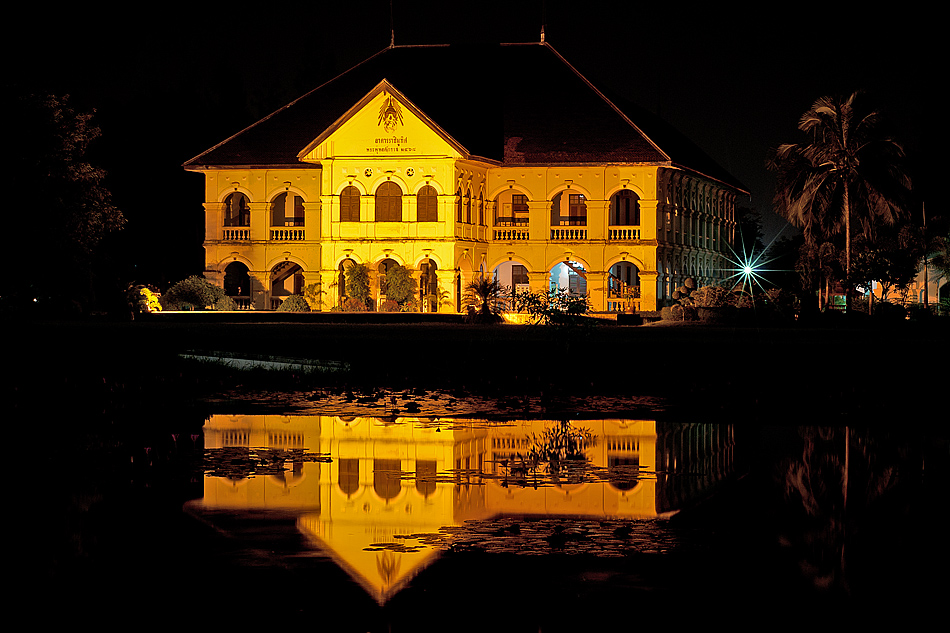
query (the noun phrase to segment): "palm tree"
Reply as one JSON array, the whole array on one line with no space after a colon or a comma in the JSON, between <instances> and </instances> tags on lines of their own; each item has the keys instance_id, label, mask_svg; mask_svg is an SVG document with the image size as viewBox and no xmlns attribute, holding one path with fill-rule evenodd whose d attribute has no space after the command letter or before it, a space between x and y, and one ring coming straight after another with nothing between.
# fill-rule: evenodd
<instances>
[{"instance_id":1,"label":"palm tree","mask_svg":"<svg viewBox=\"0 0 950 633\"><path fill-rule=\"evenodd\" d=\"M484 275L478 275L466 286L465 305L475 310L475 321L479 323L490 323L500 321L500 314L503 310L503 302L507 295L506 288L499 283L497 279L491 279Z\"/></svg>"},{"instance_id":2,"label":"palm tree","mask_svg":"<svg viewBox=\"0 0 950 633\"><path fill-rule=\"evenodd\" d=\"M794 225L803 228L806 242L825 241L843 231L845 238L845 278L850 277L852 219L856 217L861 224L863 233L871 239L876 223L891 224L905 215L910 180L903 168L904 151L897 142L880 132L880 112L868 109L861 93L856 92L845 99L822 96L800 119L798 128L809 137L806 143L781 145L767 165L779 174L775 199L776 211Z\"/></svg>"}]
</instances>

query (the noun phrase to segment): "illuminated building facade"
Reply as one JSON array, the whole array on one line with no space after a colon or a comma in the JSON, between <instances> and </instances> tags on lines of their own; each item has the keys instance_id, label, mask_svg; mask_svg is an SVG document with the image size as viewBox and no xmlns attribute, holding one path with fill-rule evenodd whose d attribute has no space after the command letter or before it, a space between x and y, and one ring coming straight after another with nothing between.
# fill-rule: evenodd
<instances>
[{"instance_id":1,"label":"illuminated building facade","mask_svg":"<svg viewBox=\"0 0 950 633\"><path fill-rule=\"evenodd\" d=\"M464 286L479 274L495 274L502 284L518 290L544 291L555 285L589 295L595 312L655 311L688 276L706 284L722 278L735 228L735 200L743 187L694 146L647 113L607 98L546 42L488 47L440 46L392 46L184 164L184 168L205 175L205 276L223 287L243 308L274 309L285 297L318 283L325 310L341 304L346 295L344 269L355 262L369 265L375 301L385 300L381 277L396 263L411 269L418 283L421 310L461 311Z\"/></svg>"}]
</instances>

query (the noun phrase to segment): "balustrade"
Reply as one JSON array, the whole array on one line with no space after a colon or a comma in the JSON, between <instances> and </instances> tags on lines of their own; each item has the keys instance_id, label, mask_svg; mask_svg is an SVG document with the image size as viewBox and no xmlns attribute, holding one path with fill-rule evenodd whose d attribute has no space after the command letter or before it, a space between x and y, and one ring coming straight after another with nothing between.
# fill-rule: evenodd
<instances>
[{"instance_id":1,"label":"balustrade","mask_svg":"<svg viewBox=\"0 0 950 633\"><path fill-rule=\"evenodd\" d=\"M303 241L305 238L305 232L303 228L272 228L270 231L270 239L273 241Z\"/></svg>"},{"instance_id":2,"label":"balustrade","mask_svg":"<svg viewBox=\"0 0 950 633\"><path fill-rule=\"evenodd\" d=\"M524 241L529 240L529 231L526 229L500 230L496 228L493 232L493 240L498 241Z\"/></svg>"},{"instance_id":3,"label":"balustrade","mask_svg":"<svg viewBox=\"0 0 950 633\"><path fill-rule=\"evenodd\" d=\"M622 228L612 227L608 229L608 241L632 241L640 239L640 227L626 227Z\"/></svg>"},{"instance_id":4,"label":"balustrade","mask_svg":"<svg viewBox=\"0 0 950 633\"><path fill-rule=\"evenodd\" d=\"M222 233L222 241L250 241L250 228L223 228Z\"/></svg>"},{"instance_id":5,"label":"balustrade","mask_svg":"<svg viewBox=\"0 0 950 633\"><path fill-rule=\"evenodd\" d=\"M587 228L551 228L551 241L581 241L587 239Z\"/></svg>"}]
</instances>

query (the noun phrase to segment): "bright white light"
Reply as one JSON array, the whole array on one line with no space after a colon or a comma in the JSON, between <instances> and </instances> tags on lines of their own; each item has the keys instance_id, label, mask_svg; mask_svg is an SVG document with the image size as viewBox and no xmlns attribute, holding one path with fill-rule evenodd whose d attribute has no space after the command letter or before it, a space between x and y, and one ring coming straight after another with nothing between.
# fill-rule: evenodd
<instances>
[{"instance_id":1,"label":"bright white light","mask_svg":"<svg viewBox=\"0 0 950 633\"><path fill-rule=\"evenodd\" d=\"M730 247L733 257L725 257L732 266L726 269L731 273L725 281L733 281L737 285L741 284L743 292L748 290L751 295L754 290L753 286L757 286L762 292L766 290L763 284L767 279L760 273L769 272L775 272L775 270L763 268L775 258L765 260L765 256L769 249L768 246L762 253L746 253L743 244L743 252L741 256ZM771 241L774 242L778 235Z\"/></svg>"}]
</instances>

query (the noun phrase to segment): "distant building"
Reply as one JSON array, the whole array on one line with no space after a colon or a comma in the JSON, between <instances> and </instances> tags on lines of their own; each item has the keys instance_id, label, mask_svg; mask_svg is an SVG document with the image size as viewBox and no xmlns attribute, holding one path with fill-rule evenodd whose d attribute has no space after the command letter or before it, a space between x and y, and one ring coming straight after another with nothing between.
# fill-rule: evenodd
<instances>
[{"instance_id":1,"label":"distant building","mask_svg":"<svg viewBox=\"0 0 950 633\"><path fill-rule=\"evenodd\" d=\"M246 308L270 309L311 284L320 284L325 310L341 304L346 294L344 269L354 262L369 264L376 301L384 300L379 278L396 263L415 271L423 310L459 311L465 285L479 274L494 274L506 286L540 292L556 285L589 295L596 311L658 310L687 276L710 284L722 279L735 228L735 197L746 193L741 185L687 140L648 113L608 98L544 42L480 48L460 46L391 46L184 164L184 169L205 174L205 274Z\"/></svg>"}]
</instances>

